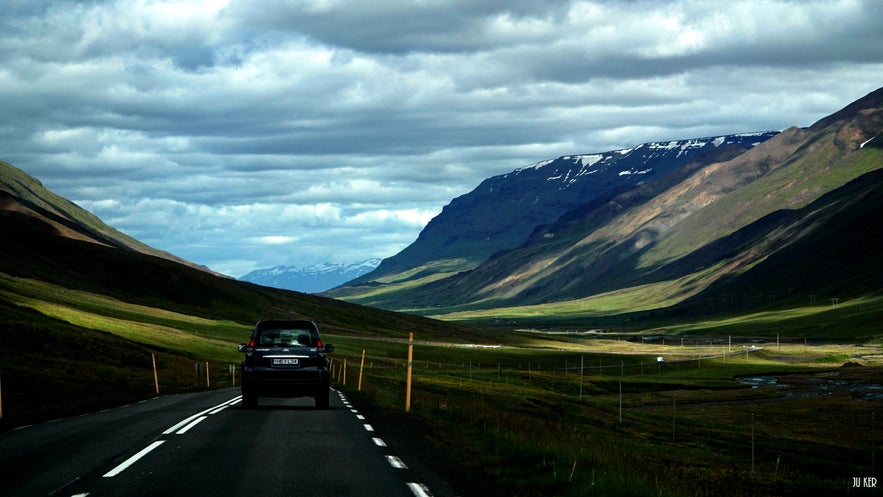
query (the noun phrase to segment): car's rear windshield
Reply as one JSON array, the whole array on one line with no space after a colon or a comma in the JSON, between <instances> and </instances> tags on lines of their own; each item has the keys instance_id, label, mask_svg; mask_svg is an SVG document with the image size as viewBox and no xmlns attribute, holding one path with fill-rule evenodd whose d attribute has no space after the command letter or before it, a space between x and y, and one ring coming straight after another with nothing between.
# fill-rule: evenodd
<instances>
[{"instance_id":1,"label":"car's rear windshield","mask_svg":"<svg viewBox=\"0 0 883 497\"><path fill-rule=\"evenodd\" d=\"M267 328L259 330L256 339L256 344L263 346L280 346L311 347L316 346L316 338L310 328Z\"/></svg>"}]
</instances>

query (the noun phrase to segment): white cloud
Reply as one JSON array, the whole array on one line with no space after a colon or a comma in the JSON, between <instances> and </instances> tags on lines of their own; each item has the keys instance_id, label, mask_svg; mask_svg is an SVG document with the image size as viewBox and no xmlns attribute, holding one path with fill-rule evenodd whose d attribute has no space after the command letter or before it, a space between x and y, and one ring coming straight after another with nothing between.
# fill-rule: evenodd
<instances>
[{"instance_id":1,"label":"white cloud","mask_svg":"<svg viewBox=\"0 0 883 497\"><path fill-rule=\"evenodd\" d=\"M421 227L453 198L466 193L486 177L557 156L630 147L642 142L808 125L880 86L883 76L883 32L878 28L877 4L871 0L637 1L442 0L429 2L339 0L189 1L105 0L83 1L12 2L0 7L0 147L6 160L34 175L52 189L94 211L107 222L155 246L232 275L280 263L304 264L392 255L415 239Z\"/></svg>"},{"instance_id":2,"label":"white cloud","mask_svg":"<svg viewBox=\"0 0 883 497\"><path fill-rule=\"evenodd\" d=\"M279 245L290 244L298 241L299 239L297 237L287 236L280 236L265 236L259 237L251 240L255 243L270 245Z\"/></svg>"}]
</instances>

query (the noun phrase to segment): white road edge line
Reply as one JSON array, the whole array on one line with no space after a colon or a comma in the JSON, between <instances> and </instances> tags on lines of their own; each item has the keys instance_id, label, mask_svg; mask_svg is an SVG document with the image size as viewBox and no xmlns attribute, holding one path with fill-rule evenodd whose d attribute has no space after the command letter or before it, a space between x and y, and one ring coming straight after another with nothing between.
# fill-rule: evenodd
<instances>
[{"instance_id":1,"label":"white road edge line","mask_svg":"<svg viewBox=\"0 0 883 497\"><path fill-rule=\"evenodd\" d=\"M165 442L164 440L159 440L152 443L107 473L102 476L106 478L113 477L124 471L130 466Z\"/></svg>"},{"instance_id":2,"label":"white road edge line","mask_svg":"<svg viewBox=\"0 0 883 497\"><path fill-rule=\"evenodd\" d=\"M365 424L363 425L366 431L370 432L374 432L374 428L369 424Z\"/></svg>"},{"instance_id":3,"label":"white road edge line","mask_svg":"<svg viewBox=\"0 0 883 497\"><path fill-rule=\"evenodd\" d=\"M371 438L375 444L380 447L384 447L388 446L386 444L382 439L378 437Z\"/></svg>"},{"instance_id":4,"label":"white road edge line","mask_svg":"<svg viewBox=\"0 0 883 497\"><path fill-rule=\"evenodd\" d=\"M408 482L407 485L412 492L416 497L433 497L426 486L420 483Z\"/></svg>"}]
</instances>

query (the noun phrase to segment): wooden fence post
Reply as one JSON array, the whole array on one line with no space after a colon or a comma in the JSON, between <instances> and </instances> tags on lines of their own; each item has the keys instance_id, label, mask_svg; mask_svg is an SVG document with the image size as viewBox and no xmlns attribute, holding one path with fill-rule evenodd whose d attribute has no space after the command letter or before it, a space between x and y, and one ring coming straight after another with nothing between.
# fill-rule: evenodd
<instances>
[{"instance_id":1,"label":"wooden fence post","mask_svg":"<svg viewBox=\"0 0 883 497\"><path fill-rule=\"evenodd\" d=\"M365 349L363 349L361 359L359 374L358 387L358 391L361 391L362 382L364 365L365 357Z\"/></svg>"},{"instance_id":2,"label":"wooden fence post","mask_svg":"<svg viewBox=\"0 0 883 497\"><path fill-rule=\"evenodd\" d=\"M159 390L158 379L157 368L155 358L155 353L151 353L153 372L155 384L155 391L158 396L159 394Z\"/></svg>"},{"instance_id":3,"label":"wooden fence post","mask_svg":"<svg viewBox=\"0 0 883 497\"><path fill-rule=\"evenodd\" d=\"M405 409L406 413L410 413L411 403L412 375L413 349L413 333L409 333L408 350L407 370L406 387L406 404Z\"/></svg>"}]
</instances>

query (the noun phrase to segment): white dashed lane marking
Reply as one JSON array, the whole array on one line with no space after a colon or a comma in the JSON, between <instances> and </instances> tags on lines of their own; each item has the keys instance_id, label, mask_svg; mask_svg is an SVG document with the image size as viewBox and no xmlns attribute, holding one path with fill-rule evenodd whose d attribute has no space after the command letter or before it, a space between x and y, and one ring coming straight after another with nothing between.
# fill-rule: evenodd
<instances>
[{"instance_id":1,"label":"white dashed lane marking","mask_svg":"<svg viewBox=\"0 0 883 497\"><path fill-rule=\"evenodd\" d=\"M406 485L416 497L433 497L429 490L424 484L415 482L407 482ZM407 466L399 457L389 454L384 455L390 465L394 468L398 469L407 470ZM342 392L337 391L341 401L356 416L359 421L365 421L366 418L353 408ZM387 447L386 443L379 437L373 437L372 440L378 447ZM372 425L365 423L363 425L365 430L372 433L375 431Z\"/></svg>"},{"instance_id":2,"label":"white dashed lane marking","mask_svg":"<svg viewBox=\"0 0 883 497\"><path fill-rule=\"evenodd\" d=\"M410 482L406 484L412 492L416 497L432 497L432 495L429 491L427 487L420 483Z\"/></svg>"},{"instance_id":3,"label":"white dashed lane marking","mask_svg":"<svg viewBox=\"0 0 883 497\"><path fill-rule=\"evenodd\" d=\"M407 469L407 467L398 457L391 455L386 455L387 460L391 466L397 469Z\"/></svg>"}]
</instances>

